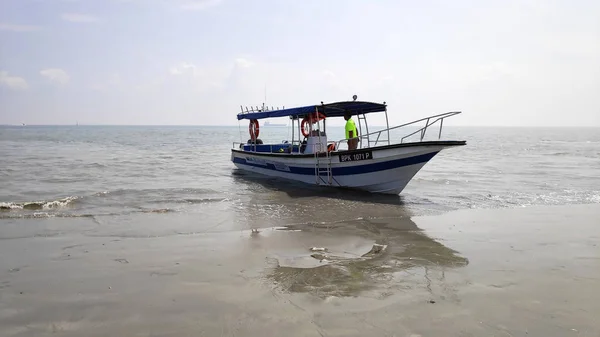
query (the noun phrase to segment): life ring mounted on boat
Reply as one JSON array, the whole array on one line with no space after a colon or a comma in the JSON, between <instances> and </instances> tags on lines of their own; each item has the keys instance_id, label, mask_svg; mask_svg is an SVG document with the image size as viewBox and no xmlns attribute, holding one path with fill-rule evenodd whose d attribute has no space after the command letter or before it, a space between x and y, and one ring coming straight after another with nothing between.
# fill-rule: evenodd
<instances>
[{"instance_id":1,"label":"life ring mounted on boat","mask_svg":"<svg viewBox=\"0 0 600 337\"><path fill-rule=\"evenodd\" d=\"M258 120L254 119L251 119L249 125L249 131L250 137L253 141L254 140L258 139L259 133L259 124Z\"/></svg>"},{"instance_id":2,"label":"life ring mounted on boat","mask_svg":"<svg viewBox=\"0 0 600 337\"><path fill-rule=\"evenodd\" d=\"M308 121L305 117L302 121L301 126L301 130L302 134L304 137L308 137L309 134Z\"/></svg>"},{"instance_id":3,"label":"life ring mounted on boat","mask_svg":"<svg viewBox=\"0 0 600 337\"><path fill-rule=\"evenodd\" d=\"M310 133L309 126L320 121L325 119L327 117L321 113L315 113L317 112L313 113L312 113L307 116L303 118L301 125L301 130L302 134L304 137L308 137Z\"/></svg>"}]
</instances>

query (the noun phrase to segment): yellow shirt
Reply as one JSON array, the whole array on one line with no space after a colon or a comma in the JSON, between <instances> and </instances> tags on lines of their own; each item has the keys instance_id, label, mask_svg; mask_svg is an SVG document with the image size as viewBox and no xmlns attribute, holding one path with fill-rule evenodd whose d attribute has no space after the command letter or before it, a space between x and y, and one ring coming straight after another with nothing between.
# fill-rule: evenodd
<instances>
[{"instance_id":1,"label":"yellow shirt","mask_svg":"<svg viewBox=\"0 0 600 337\"><path fill-rule=\"evenodd\" d=\"M348 119L345 125L345 131L346 139L350 139L350 131L354 132L353 133L353 138L359 137L358 136L357 129L355 124L353 120L351 118L349 119Z\"/></svg>"}]
</instances>

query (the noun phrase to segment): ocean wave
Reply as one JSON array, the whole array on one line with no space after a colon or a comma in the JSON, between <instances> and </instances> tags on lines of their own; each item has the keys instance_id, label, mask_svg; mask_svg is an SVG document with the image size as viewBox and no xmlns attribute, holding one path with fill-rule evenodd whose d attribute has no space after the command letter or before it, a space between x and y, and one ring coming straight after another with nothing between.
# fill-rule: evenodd
<instances>
[{"instance_id":1,"label":"ocean wave","mask_svg":"<svg viewBox=\"0 0 600 337\"><path fill-rule=\"evenodd\" d=\"M515 207L513 206L524 207L538 205L562 205L577 204L600 203L600 191L586 191L588 192L569 190L559 192L537 193L539 194L516 192L507 194L497 195L488 194L479 198L470 198L469 202L476 208L501 207Z\"/></svg>"},{"instance_id":2,"label":"ocean wave","mask_svg":"<svg viewBox=\"0 0 600 337\"><path fill-rule=\"evenodd\" d=\"M118 195L139 194L159 193L163 193L184 194L184 193L196 195L211 194L219 193L216 191L211 189L201 188L165 188L163 189L121 189L109 191L109 190L104 191L95 193L94 192L93 196L114 196Z\"/></svg>"},{"instance_id":3,"label":"ocean wave","mask_svg":"<svg viewBox=\"0 0 600 337\"><path fill-rule=\"evenodd\" d=\"M156 213L168 213L182 211L181 207L173 207L176 203L184 207L194 205L207 205L231 201L214 190L203 188L157 188L155 189L119 189L94 192L87 195L71 196L47 200L29 201L8 201L0 202L0 208L1 218L37 218L60 217L79 217L74 213L90 213L94 215L101 213L107 213L125 214L133 212Z\"/></svg>"},{"instance_id":4,"label":"ocean wave","mask_svg":"<svg viewBox=\"0 0 600 337\"><path fill-rule=\"evenodd\" d=\"M34 219L57 218L93 218L97 215L87 214L78 214L60 213L38 212L32 213L0 213L0 219Z\"/></svg>"},{"instance_id":5,"label":"ocean wave","mask_svg":"<svg viewBox=\"0 0 600 337\"><path fill-rule=\"evenodd\" d=\"M593 195L588 198L590 202L595 203L600 203L600 193Z\"/></svg>"},{"instance_id":6,"label":"ocean wave","mask_svg":"<svg viewBox=\"0 0 600 337\"><path fill-rule=\"evenodd\" d=\"M538 142L542 143L551 144L570 144L568 145L575 144L595 144L600 143L600 140L541 140Z\"/></svg>"},{"instance_id":7,"label":"ocean wave","mask_svg":"<svg viewBox=\"0 0 600 337\"><path fill-rule=\"evenodd\" d=\"M70 196L65 198L55 200L45 201L16 202L0 202L0 211L23 210L43 210L63 208L73 204L80 198L76 196Z\"/></svg>"},{"instance_id":8,"label":"ocean wave","mask_svg":"<svg viewBox=\"0 0 600 337\"><path fill-rule=\"evenodd\" d=\"M168 208L160 208L158 209L144 209L133 211L114 212L108 213L86 214L55 212L37 212L29 213L17 212L19 213L11 212L4 212L0 213L0 220L5 219L37 219L60 218L90 218L96 220L97 217L127 215L131 214L148 213L159 214L174 213L178 212L177 210Z\"/></svg>"},{"instance_id":9,"label":"ocean wave","mask_svg":"<svg viewBox=\"0 0 600 337\"><path fill-rule=\"evenodd\" d=\"M165 209L149 209L143 210L140 212L147 213L167 213L176 212L176 210L167 208L163 208Z\"/></svg>"},{"instance_id":10,"label":"ocean wave","mask_svg":"<svg viewBox=\"0 0 600 337\"><path fill-rule=\"evenodd\" d=\"M218 198L189 198L177 199L179 198L171 199L159 199L151 201L151 203L164 203L185 204L202 204L217 203L222 202L229 201L231 200L229 198L221 197Z\"/></svg>"}]
</instances>

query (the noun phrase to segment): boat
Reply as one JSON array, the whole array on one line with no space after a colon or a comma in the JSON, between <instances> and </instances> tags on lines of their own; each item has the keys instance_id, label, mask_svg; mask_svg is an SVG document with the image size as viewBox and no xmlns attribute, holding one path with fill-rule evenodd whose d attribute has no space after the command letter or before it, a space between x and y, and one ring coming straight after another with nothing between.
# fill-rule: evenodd
<instances>
[{"instance_id":1,"label":"boat","mask_svg":"<svg viewBox=\"0 0 600 337\"><path fill-rule=\"evenodd\" d=\"M358 100L355 94L351 100L280 109L271 107L241 108L241 112L237 114L238 121L248 120L250 138L246 143L234 142L231 151L231 160L237 169L266 176L286 179L313 185L351 189L384 194L400 194L415 175L442 150L466 145L466 140L441 140L444 119L460 114L460 111L442 113L392 127L389 126L386 102L381 103ZM333 140L328 139L326 125L327 121L334 118L342 118L347 114L357 118L358 146L349 151L347 139ZM291 120L291 139L280 143L264 144L260 137L260 119L287 117ZM375 113L384 113L386 124L384 129L369 133L367 117ZM426 132L431 129L437 129L437 139L425 140ZM391 136L391 131L395 132L411 129L394 141ZM419 138L412 141L411 137ZM425 123L421 128L419 123Z\"/></svg>"}]
</instances>

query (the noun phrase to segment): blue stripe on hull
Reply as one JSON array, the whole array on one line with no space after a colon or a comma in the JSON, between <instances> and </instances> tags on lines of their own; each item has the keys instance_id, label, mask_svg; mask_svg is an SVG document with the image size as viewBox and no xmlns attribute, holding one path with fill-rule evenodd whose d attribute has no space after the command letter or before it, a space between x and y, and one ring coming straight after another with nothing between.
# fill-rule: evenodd
<instances>
[{"instance_id":1,"label":"blue stripe on hull","mask_svg":"<svg viewBox=\"0 0 600 337\"><path fill-rule=\"evenodd\" d=\"M351 175L383 171L400 167L423 163L428 161L434 157L438 152L438 151L421 155L382 162L348 167L342 167L332 168L332 175L335 176ZM244 158L234 157L233 162L240 164L282 172L286 172L294 174L307 175L315 175L315 169L311 167L310 168L289 166L289 171L279 170L273 164L269 163L263 165L247 162ZM321 175L327 175L323 171Z\"/></svg>"}]
</instances>

